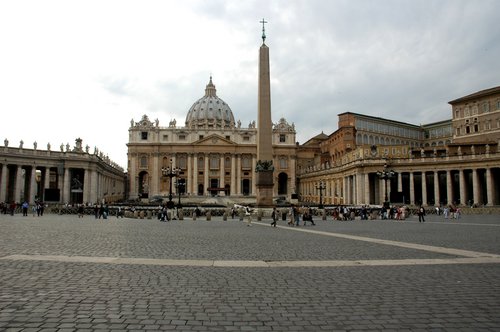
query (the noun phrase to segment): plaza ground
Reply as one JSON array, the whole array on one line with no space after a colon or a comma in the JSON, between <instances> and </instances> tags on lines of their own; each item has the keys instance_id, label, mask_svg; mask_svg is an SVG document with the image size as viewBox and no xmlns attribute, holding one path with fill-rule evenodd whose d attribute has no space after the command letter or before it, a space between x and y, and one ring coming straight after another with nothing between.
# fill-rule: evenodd
<instances>
[{"instance_id":1,"label":"plaza ground","mask_svg":"<svg viewBox=\"0 0 500 332\"><path fill-rule=\"evenodd\" d=\"M441 216L428 216L425 223L419 223L416 216L404 221L316 221L317 226L288 227L282 220L275 229L269 226L270 221L253 222L251 227L236 219L225 222L220 218L162 222L152 219L96 219L86 216L48 214L42 217L0 215L0 331L124 331L164 330L187 331L359 331L377 330L500 331L500 217L496 215L463 216L459 221L444 220Z\"/></svg>"}]
</instances>

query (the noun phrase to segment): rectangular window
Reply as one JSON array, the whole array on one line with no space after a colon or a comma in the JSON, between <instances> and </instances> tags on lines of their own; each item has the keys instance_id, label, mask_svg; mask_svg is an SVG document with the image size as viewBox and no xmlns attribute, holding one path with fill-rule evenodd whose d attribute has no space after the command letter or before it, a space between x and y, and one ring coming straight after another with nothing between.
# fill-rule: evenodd
<instances>
[{"instance_id":1,"label":"rectangular window","mask_svg":"<svg viewBox=\"0 0 500 332\"><path fill-rule=\"evenodd\" d=\"M490 108L489 102L485 102L483 105L483 113L487 113L489 112L489 108Z\"/></svg>"},{"instance_id":2,"label":"rectangular window","mask_svg":"<svg viewBox=\"0 0 500 332\"><path fill-rule=\"evenodd\" d=\"M480 125L476 124L474 126L474 132L479 132L479 126Z\"/></svg>"},{"instance_id":3,"label":"rectangular window","mask_svg":"<svg viewBox=\"0 0 500 332\"><path fill-rule=\"evenodd\" d=\"M186 136L184 134L180 134L178 137L179 140L182 141L186 139Z\"/></svg>"},{"instance_id":4,"label":"rectangular window","mask_svg":"<svg viewBox=\"0 0 500 332\"><path fill-rule=\"evenodd\" d=\"M141 139L143 140L147 140L148 138L148 132L141 132Z\"/></svg>"},{"instance_id":5,"label":"rectangular window","mask_svg":"<svg viewBox=\"0 0 500 332\"><path fill-rule=\"evenodd\" d=\"M286 142L286 135L282 134L280 134L279 137L279 142L283 143Z\"/></svg>"},{"instance_id":6,"label":"rectangular window","mask_svg":"<svg viewBox=\"0 0 500 332\"><path fill-rule=\"evenodd\" d=\"M163 141L168 141L168 135L163 135Z\"/></svg>"},{"instance_id":7,"label":"rectangular window","mask_svg":"<svg viewBox=\"0 0 500 332\"><path fill-rule=\"evenodd\" d=\"M225 136L226 140L230 140L230 136L226 135L228 136Z\"/></svg>"},{"instance_id":8,"label":"rectangular window","mask_svg":"<svg viewBox=\"0 0 500 332\"><path fill-rule=\"evenodd\" d=\"M210 157L210 169L219 169L219 157L217 156L214 156Z\"/></svg>"},{"instance_id":9,"label":"rectangular window","mask_svg":"<svg viewBox=\"0 0 500 332\"><path fill-rule=\"evenodd\" d=\"M204 137L204 135L199 135L199 140L203 139Z\"/></svg>"},{"instance_id":10,"label":"rectangular window","mask_svg":"<svg viewBox=\"0 0 500 332\"><path fill-rule=\"evenodd\" d=\"M280 161L280 168L283 169L287 169L288 165L287 164L287 159L285 158L281 158Z\"/></svg>"},{"instance_id":11,"label":"rectangular window","mask_svg":"<svg viewBox=\"0 0 500 332\"><path fill-rule=\"evenodd\" d=\"M246 142L250 140L250 137L248 136L244 136L243 139L243 141L247 141Z\"/></svg>"}]
</instances>

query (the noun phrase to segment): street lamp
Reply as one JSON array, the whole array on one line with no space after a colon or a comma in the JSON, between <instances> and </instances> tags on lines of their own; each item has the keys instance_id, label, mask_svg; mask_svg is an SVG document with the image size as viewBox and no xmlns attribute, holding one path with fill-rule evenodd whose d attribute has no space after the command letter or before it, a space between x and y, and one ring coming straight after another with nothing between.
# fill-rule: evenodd
<instances>
[{"instance_id":1,"label":"street lamp","mask_svg":"<svg viewBox=\"0 0 500 332\"><path fill-rule=\"evenodd\" d=\"M182 207L181 202L181 188L184 188L185 184L184 182L180 182L180 179L177 179L176 184L177 191L178 197L178 208L180 208Z\"/></svg>"},{"instance_id":2,"label":"street lamp","mask_svg":"<svg viewBox=\"0 0 500 332\"><path fill-rule=\"evenodd\" d=\"M169 177L169 197L168 195L169 200L167 203L167 208L171 209L175 205L172 200L173 196L172 195L172 178L177 176L181 169L177 168L168 166L169 167L162 167L161 172L162 170L162 175L166 177ZM172 160L170 160L170 163L172 163Z\"/></svg>"},{"instance_id":3,"label":"street lamp","mask_svg":"<svg viewBox=\"0 0 500 332\"><path fill-rule=\"evenodd\" d=\"M391 169L390 171L388 168L387 162L384 166L383 170L376 173L379 177L379 178L384 180L385 186L385 196L384 198L385 202L383 203L387 203L389 201L388 197L387 184L387 180L391 178L395 175L395 172Z\"/></svg>"},{"instance_id":4,"label":"street lamp","mask_svg":"<svg viewBox=\"0 0 500 332\"><path fill-rule=\"evenodd\" d=\"M318 207L319 209L323 209L323 199L322 201L323 195L323 190L326 190L326 185L324 181L320 181L320 182L316 184L316 189L319 190L320 194L320 202Z\"/></svg>"}]
</instances>

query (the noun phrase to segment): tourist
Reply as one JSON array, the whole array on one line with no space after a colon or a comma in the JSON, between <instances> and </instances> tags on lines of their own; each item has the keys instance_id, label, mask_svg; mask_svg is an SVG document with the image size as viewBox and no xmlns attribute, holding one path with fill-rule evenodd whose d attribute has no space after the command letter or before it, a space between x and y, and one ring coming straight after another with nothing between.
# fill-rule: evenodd
<instances>
[{"instance_id":1,"label":"tourist","mask_svg":"<svg viewBox=\"0 0 500 332\"><path fill-rule=\"evenodd\" d=\"M28 214L28 209L29 205L27 201L24 201L22 205L22 208L23 216L27 216Z\"/></svg>"},{"instance_id":2,"label":"tourist","mask_svg":"<svg viewBox=\"0 0 500 332\"><path fill-rule=\"evenodd\" d=\"M252 220L252 213L251 209L247 206L246 208L245 206L245 214L247 217L247 226L251 226Z\"/></svg>"},{"instance_id":3,"label":"tourist","mask_svg":"<svg viewBox=\"0 0 500 332\"><path fill-rule=\"evenodd\" d=\"M425 222L425 210L422 205L419 208L417 213L419 217L419 222Z\"/></svg>"},{"instance_id":4,"label":"tourist","mask_svg":"<svg viewBox=\"0 0 500 332\"><path fill-rule=\"evenodd\" d=\"M276 207L273 207L273 210L271 215L272 221L271 226L276 227L277 223L278 216L277 214L278 212L276 211Z\"/></svg>"}]
</instances>

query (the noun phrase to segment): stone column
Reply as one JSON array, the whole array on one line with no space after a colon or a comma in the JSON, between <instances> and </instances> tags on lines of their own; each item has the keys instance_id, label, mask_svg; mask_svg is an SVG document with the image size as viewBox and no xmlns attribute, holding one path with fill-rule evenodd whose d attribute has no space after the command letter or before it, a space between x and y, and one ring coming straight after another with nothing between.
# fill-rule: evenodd
<instances>
[{"instance_id":1,"label":"stone column","mask_svg":"<svg viewBox=\"0 0 500 332\"><path fill-rule=\"evenodd\" d=\"M99 197L98 196L98 176L97 171L92 169L91 171L90 169L90 191L89 200L92 204L96 203Z\"/></svg>"},{"instance_id":2,"label":"stone column","mask_svg":"<svg viewBox=\"0 0 500 332\"><path fill-rule=\"evenodd\" d=\"M380 197L379 201L384 202L385 200L385 196L386 192L385 187L385 180L381 178L380 177L378 182L379 186L379 193Z\"/></svg>"},{"instance_id":3,"label":"stone column","mask_svg":"<svg viewBox=\"0 0 500 332\"><path fill-rule=\"evenodd\" d=\"M242 191L241 190L242 179L241 178L241 154L239 154L237 155L236 166L236 178L237 176L236 183L236 193L237 195L241 195Z\"/></svg>"},{"instance_id":4,"label":"stone column","mask_svg":"<svg viewBox=\"0 0 500 332\"><path fill-rule=\"evenodd\" d=\"M422 205L427 205L427 191L426 180L426 176L425 171L422 171L421 179L422 193Z\"/></svg>"},{"instance_id":5,"label":"stone column","mask_svg":"<svg viewBox=\"0 0 500 332\"><path fill-rule=\"evenodd\" d=\"M412 172L409 173L410 177L410 205L415 205L415 199L414 182L414 173Z\"/></svg>"},{"instance_id":6,"label":"stone column","mask_svg":"<svg viewBox=\"0 0 500 332\"><path fill-rule=\"evenodd\" d=\"M291 165L290 172L290 190L288 194L288 198L291 198L291 194L297 192L296 183L296 157L295 155L290 157L290 167Z\"/></svg>"},{"instance_id":7,"label":"stone column","mask_svg":"<svg viewBox=\"0 0 500 332\"><path fill-rule=\"evenodd\" d=\"M36 194L37 187L36 176L36 168L34 164L31 169L30 184L29 203L32 204L34 203Z\"/></svg>"},{"instance_id":8,"label":"stone column","mask_svg":"<svg viewBox=\"0 0 500 332\"><path fill-rule=\"evenodd\" d=\"M346 204L347 200L347 187L348 189L347 177L344 176L342 180L342 184L343 192L342 191L343 204Z\"/></svg>"},{"instance_id":9,"label":"stone column","mask_svg":"<svg viewBox=\"0 0 500 332\"><path fill-rule=\"evenodd\" d=\"M23 173L22 165L18 165L17 168L16 176L15 191L15 201L18 202L23 203L20 201L24 200L24 198L20 196L24 188Z\"/></svg>"},{"instance_id":10,"label":"stone column","mask_svg":"<svg viewBox=\"0 0 500 332\"><path fill-rule=\"evenodd\" d=\"M441 202L440 198L439 181L439 176L438 171L434 171L434 189L435 205L438 206L439 206Z\"/></svg>"},{"instance_id":11,"label":"stone column","mask_svg":"<svg viewBox=\"0 0 500 332\"><path fill-rule=\"evenodd\" d=\"M197 153L195 153L193 163L194 161L193 172L193 179L192 183L193 193L194 195L198 195L198 179L199 171L198 160L199 154Z\"/></svg>"},{"instance_id":12,"label":"stone column","mask_svg":"<svg viewBox=\"0 0 500 332\"><path fill-rule=\"evenodd\" d=\"M8 169L7 164L2 164L2 170L0 182L0 200L1 202L5 202L6 201L7 193L7 175Z\"/></svg>"},{"instance_id":13,"label":"stone column","mask_svg":"<svg viewBox=\"0 0 500 332\"><path fill-rule=\"evenodd\" d=\"M454 203L453 200L454 199L453 194L452 179L451 174L451 170L447 170L446 172L447 182L447 204L449 205Z\"/></svg>"},{"instance_id":14,"label":"stone column","mask_svg":"<svg viewBox=\"0 0 500 332\"><path fill-rule=\"evenodd\" d=\"M203 195L207 195L208 193L207 189L209 188L209 168L210 156L209 154L205 154L204 161L205 165L204 166L204 191Z\"/></svg>"},{"instance_id":15,"label":"stone column","mask_svg":"<svg viewBox=\"0 0 500 332\"><path fill-rule=\"evenodd\" d=\"M151 157L153 158L152 169L150 173L151 178L150 187L150 194L149 198L150 198L154 195L159 195L160 193L160 186L161 168L159 164L159 161L160 157L159 153L153 152L155 153L151 153Z\"/></svg>"},{"instance_id":16,"label":"stone column","mask_svg":"<svg viewBox=\"0 0 500 332\"><path fill-rule=\"evenodd\" d=\"M186 181L185 186L186 195L190 195L193 191L192 190L192 182L193 175L192 166L192 153L188 153L187 160L187 177Z\"/></svg>"},{"instance_id":17,"label":"stone column","mask_svg":"<svg viewBox=\"0 0 500 332\"><path fill-rule=\"evenodd\" d=\"M233 153L231 156L231 174L230 191L230 195L232 196L236 194L236 157Z\"/></svg>"},{"instance_id":18,"label":"stone column","mask_svg":"<svg viewBox=\"0 0 500 332\"><path fill-rule=\"evenodd\" d=\"M70 197L70 185L71 181L70 176L70 170L69 168L65 168L64 171L63 186L63 190L62 194L63 202L64 204L69 203Z\"/></svg>"},{"instance_id":19,"label":"stone column","mask_svg":"<svg viewBox=\"0 0 500 332\"><path fill-rule=\"evenodd\" d=\"M131 154L129 163L130 163L129 185L129 198L132 199L137 199L139 195L138 190L138 185L137 187L138 182L137 165L137 158L135 154ZM90 202L94 203L97 201L93 200Z\"/></svg>"},{"instance_id":20,"label":"stone column","mask_svg":"<svg viewBox=\"0 0 500 332\"><path fill-rule=\"evenodd\" d=\"M220 188L224 188L225 184L225 157L222 153L220 156L219 165L219 178L220 178L219 182L219 186ZM221 192L219 192L220 195L225 196L225 191Z\"/></svg>"},{"instance_id":21,"label":"stone column","mask_svg":"<svg viewBox=\"0 0 500 332\"><path fill-rule=\"evenodd\" d=\"M479 204L481 200L481 194L480 189L479 178L478 174L477 169L474 168L472 171L472 176L473 194L473 198L474 204Z\"/></svg>"},{"instance_id":22,"label":"stone column","mask_svg":"<svg viewBox=\"0 0 500 332\"><path fill-rule=\"evenodd\" d=\"M370 204L370 175L371 174L367 173L365 175L365 197L363 205L364 204Z\"/></svg>"},{"instance_id":23,"label":"stone column","mask_svg":"<svg viewBox=\"0 0 500 332\"><path fill-rule=\"evenodd\" d=\"M491 170L492 169L488 168L486 170L486 184L487 202L487 206L493 206L494 199L495 199L493 191L493 187Z\"/></svg>"},{"instance_id":24,"label":"stone column","mask_svg":"<svg viewBox=\"0 0 500 332\"><path fill-rule=\"evenodd\" d=\"M256 193L256 175L255 168L257 160L255 154L252 155L252 160L251 171L252 177L251 182L252 180L251 191L251 195L255 195Z\"/></svg>"},{"instance_id":25,"label":"stone column","mask_svg":"<svg viewBox=\"0 0 500 332\"><path fill-rule=\"evenodd\" d=\"M84 170L83 193L83 202L84 204L88 202L89 202L91 188L90 187L90 170L86 168Z\"/></svg>"},{"instance_id":26,"label":"stone column","mask_svg":"<svg viewBox=\"0 0 500 332\"><path fill-rule=\"evenodd\" d=\"M465 186L465 178L464 171L465 170L461 169L459 171L459 184L460 190L459 188L460 196L460 205L465 205L467 204L467 200Z\"/></svg>"},{"instance_id":27,"label":"stone column","mask_svg":"<svg viewBox=\"0 0 500 332\"><path fill-rule=\"evenodd\" d=\"M397 174L397 184L398 192L402 192L403 191L402 178L402 174L403 173L399 172Z\"/></svg>"}]
</instances>

